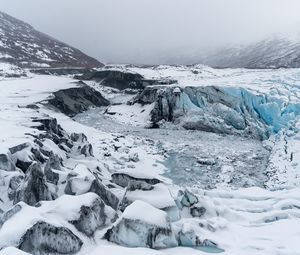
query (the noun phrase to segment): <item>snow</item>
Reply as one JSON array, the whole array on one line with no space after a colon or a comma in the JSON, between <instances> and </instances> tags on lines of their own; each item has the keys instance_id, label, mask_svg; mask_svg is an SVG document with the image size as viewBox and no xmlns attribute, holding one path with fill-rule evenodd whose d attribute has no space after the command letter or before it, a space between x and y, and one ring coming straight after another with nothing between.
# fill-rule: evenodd
<instances>
[{"instance_id":1,"label":"snow","mask_svg":"<svg viewBox=\"0 0 300 255\"><path fill-rule=\"evenodd\" d=\"M108 112L117 113L112 117L115 119L119 121L120 123L127 124L135 126L143 126L147 125L148 121L150 121L150 113L153 108L153 104L143 106L136 104L132 106L121 104L123 105L113 105L108 108Z\"/></svg>"},{"instance_id":2,"label":"snow","mask_svg":"<svg viewBox=\"0 0 300 255\"><path fill-rule=\"evenodd\" d=\"M95 177L89 170L86 165L80 164L79 164L73 169L72 173L77 174L76 176L72 178L72 190L76 190L77 195L78 194L82 194L86 192L87 192L90 187L91 183L95 178Z\"/></svg>"},{"instance_id":3,"label":"snow","mask_svg":"<svg viewBox=\"0 0 300 255\"><path fill-rule=\"evenodd\" d=\"M31 134L38 133L36 129L30 128L34 125L31 120L34 117L42 117L43 115L32 109L26 108L27 104L28 105L47 100L51 95L51 93L60 89L75 87L76 85L71 78L63 77L58 77L44 76L40 76L34 76L31 78L27 78L17 79L13 78L0 81L0 142L1 140L0 148L0 152L6 152L8 148L15 146L19 144L32 141L32 137L26 134L33 133Z\"/></svg>"},{"instance_id":4,"label":"snow","mask_svg":"<svg viewBox=\"0 0 300 255\"><path fill-rule=\"evenodd\" d=\"M36 223L40 221L46 222L55 226L70 226L69 222L73 220L77 220L79 217L79 213L81 206L90 205L98 196L93 193L87 193L83 195L74 196L64 195L53 201L42 202L40 207L32 207L22 202L21 202L14 206L21 206L21 210L17 212L9 219L5 222L1 228L0 235L0 249L7 246L17 246L20 239L25 232Z\"/></svg>"},{"instance_id":5,"label":"snow","mask_svg":"<svg viewBox=\"0 0 300 255\"><path fill-rule=\"evenodd\" d=\"M136 191L127 191L126 196L126 198L130 200L131 201L140 200L145 202L157 208L162 209L163 209L176 206L174 199L171 195L169 190L167 186L163 184L156 184L152 190L144 191L134 190Z\"/></svg>"},{"instance_id":6,"label":"snow","mask_svg":"<svg viewBox=\"0 0 300 255\"><path fill-rule=\"evenodd\" d=\"M24 252L14 247L9 247L2 249L0 252L1 255L29 255L29 253Z\"/></svg>"},{"instance_id":7,"label":"snow","mask_svg":"<svg viewBox=\"0 0 300 255\"><path fill-rule=\"evenodd\" d=\"M238 88L242 88L247 89L254 93L261 94L266 93L278 98L282 98L288 101L297 102L300 94L298 82L300 77L300 70L298 69L254 70L244 69L215 69L204 66L195 66L191 67L181 66L159 66L152 68L139 68L135 67L127 69L143 75L148 79L155 78L155 79L170 78L178 80L178 84L171 85L175 87L198 86L216 86Z\"/></svg>"},{"instance_id":8,"label":"snow","mask_svg":"<svg viewBox=\"0 0 300 255\"><path fill-rule=\"evenodd\" d=\"M165 212L154 207L149 204L139 200L137 200L127 207L122 215L122 218L133 220L139 220L146 223L160 227L165 228L169 227L168 226L167 215Z\"/></svg>"},{"instance_id":9,"label":"snow","mask_svg":"<svg viewBox=\"0 0 300 255\"><path fill-rule=\"evenodd\" d=\"M9 58L9 55L6 54L4 55L0 53L0 81L6 77L7 76L13 75L22 76L28 73L25 72L25 71L16 66L12 64L1 62L1 58ZM1 47L1 43L0 45Z\"/></svg>"},{"instance_id":10,"label":"snow","mask_svg":"<svg viewBox=\"0 0 300 255\"><path fill-rule=\"evenodd\" d=\"M224 250L223 255L270 255L277 254L294 255L299 254L300 182L299 170L300 162L300 123L296 116L300 97L299 86L300 70L246 70L240 69L216 70L201 66L187 67L160 67L151 69L131 68L131 70L146 75L146 78L157 77L180 79L178 87L215 85L220 86L233 95L250 90L252 95L266 95L278 101L278 111L270 111L269 105L259 111L266 120L271 117L270 122L274 122L277 133L264 143L233 136L223 136L201 132L165 129L156 131L144 129L152 106L143 106L114 105L108 111L118 113L110 116L103 115L103 109L94 109L76 117L77 122L40 104L40 110L25 108L26 105L47 100L52 92L76 86L71 78L50 76L33 76L29 78L0 80L0 152L6 153L9 148L24 142L31 142L33 138L25 133L36 134L40 132L32 128L31 118L43 116L47 114L58 119L59 124L68 132L84 132L93 146L96 159L87 158L65 159L65 155L51 140L45 140L45 149L54 151L64 159L65 167L74 170L80 180L94 178L90 171L99 165L108 171L103 171L104 184L113 172L125 173L142 178L167 178L174 183L159 184L149 191L134 191L126 192L129 198L134 201L121 216L127 219L138 220L162 227L167 227L167 213L159 209L174 205L173 197L177 194L178 186L173 184L192 186L194 180L199 180L199 185L189 188L199 197L199 204L207 208L207 212L202 218L193 218L183 211L179 221L171 224L175 228L183 226L185 231L194 231L201 236L215 241ZM43 202L41 207L32 207L22 204L23 209L4 224L0 231L0 247L16 245L21 235L38 220L44 220L54 225L69 226L67 221L76 217L80 205L89 204L95 195L90 193L77 196L62 196L53 202ZM208 254L203 251L186 247L167 249L157 251L143 248L129 248L117 246L101 240L101 233L93 242L87 240L78 255L95 254L147 254L152 255L175 254ZM269 190L257 187L248 188L234 187L232 183L239 174L238 168L248 172L247 157L257 158L270 155L266 172L270 177L265 184ZM220 176L208 175L195 171L197 165L189 164L196 160L207 163L207 174L213 174L212 165L216 162L220 162ZM14 248L10 247L0 251L0 255L24 254ZM204 189L200 181L210 184L220 177L221 181L211 190ZM81 181L76 189L81 193L89 188ZM129 156L138 153L139 162L129 162ZM1 182L7 182L9 173L1 171ZM256 109L258 104L246 95L249 105L254 105ZM168 157L164 151L186 157ZM179 159L183 165L175 165L175 159ZM252 174L257 174L260 170L259 165ZM290 126L285 122L294 119ZM121 197L124 191L116 190ZM3 202L10 206L7 197ZM199 70L197 75L190 70ZM267 147L270 154L266 152L263 146ZM0 188L1 193L8 192ZM263 158L258 164L263 165ZM114 146L120 147L117 151ZM293 116L288 115L293 112Z\"/></svg>"},{"instance_id":11,"label":"snow","mask_svg":"<svg viewBox=\"0 0 300 255\"><path fill-rule=\"evenodd\" d=\"M43 75L38 75L31 78L22 79L17 81L13 79L6 80L1 82L0 93L1 105L15 105L24 106L38 102L46 100L51 94L51 93L61 89L65 89L74 87L78 86L71 82L76 81L68 77L59 77Z\"/></svg>"}]
</instances>

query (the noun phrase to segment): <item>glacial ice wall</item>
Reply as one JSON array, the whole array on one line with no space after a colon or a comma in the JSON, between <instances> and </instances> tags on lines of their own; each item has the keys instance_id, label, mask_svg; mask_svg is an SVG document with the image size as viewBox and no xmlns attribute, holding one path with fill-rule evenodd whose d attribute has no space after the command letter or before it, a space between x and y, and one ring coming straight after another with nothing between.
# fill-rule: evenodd
<instances>
[{"instance_id":1,"label":"glacial ice wall","mask_svg":"<svg viewBox=\"0 0 300 255\"><path fill-rule=\"evenodd\" d=\"M147 104L155 102L154 107L151 113L151 121L156 124L161 124L162 121L167 121L182 125L184 128L218 133L233 134L256 138L263 140L268 138L272 134L279 132L282 128L290 126L291 122L295 120L300 113L300 103L290 102L264 94L259 94L243 88L233 87L219 87L215 86L197 87L181 87L152 86L147 88L131 102L136 103Z\"/></svg>"}]
</instances>

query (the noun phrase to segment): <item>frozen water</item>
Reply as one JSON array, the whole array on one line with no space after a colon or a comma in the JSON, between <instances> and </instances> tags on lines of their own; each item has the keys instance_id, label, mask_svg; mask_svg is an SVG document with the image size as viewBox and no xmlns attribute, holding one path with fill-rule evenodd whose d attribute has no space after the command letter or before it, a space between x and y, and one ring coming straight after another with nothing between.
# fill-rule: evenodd
<instances>
[{"instance_id":1,"label":"frozen water","mask_svg":"<svg viewBox=\"0 0 300 255\"><path fill-rule=\"evenodd\" d=\"M83 124L94 127L102 131L109 132L114 132L128 136L138 136L144 139L150 139L154 141L155 150L165 155L164 159L156 163L162 164L165 168L164 176L172 179L173 183L181 185L197 185L204 188L214 188L218 186L246 187L251 186L258 186L263 187L268 178L263 174L266 168L269 155L269 151L264 148L262 142L246 138L221 135L199 131L178 130L171 127L170 129L148 129L138 126L122 124L108 116L104 115L102 109L96 108L76 116L74 119ZM224 172L224 166L229 166L234 170L230 172Z\"/></svg>"}]
</instances>

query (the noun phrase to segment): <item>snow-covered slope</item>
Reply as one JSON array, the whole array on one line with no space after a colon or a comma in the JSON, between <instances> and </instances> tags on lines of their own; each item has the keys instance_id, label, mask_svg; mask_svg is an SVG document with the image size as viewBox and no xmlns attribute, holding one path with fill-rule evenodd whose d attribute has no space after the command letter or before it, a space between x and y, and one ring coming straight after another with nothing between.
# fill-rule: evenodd
<instances>
[{"instance_id":1,"label":"snow-covered slope","mask_svg":"<svg viewBox=\"0 0 300 255\"><path fill-rule=\"evenodd\" d=\"M9 78L15 77L27 76L28 72L27 72L19 67L15 65L7 63L0 62L0 79Z\"/></svg>"},{"instance_id":2,"label":"snow-covered slope","mask_svg":"<svg viewBox=\"0 0 300 255\"><path fill-rule=\"evenodd\" d=\"M141 97L147 102L143 106L138 99L143 93L129 96L122 90L111 90L95 81L88 81L86 85L71 78L32 74L28 77L18 78L5 77L0 83L0 255L23 254L118 254L154 255L177 254L200 255L211 253L220 253L226 255L271 255L276 254L299 255L299 230L300 206L299 193L300 177L298 173L300 164L299 123L298 115L300 70L217 70L203 66L183 67L162 66L151 68L143 68L118 66L112 69L140 73L145 79L166 80L177 80L176 85L152 85L144 90L152 92ZM219 130L225 127L225 120L231 120L232 115L222 114L229 108L242 116L255 111L246 121L259 121L269 128L269 136L262 140L238 134L182 129L181 122L192 114L199 122L200 108L205 111L205 116L223 119L219 124ZM175 112L184 109L179 118L160 120L161 129L145 129L159 98L172 101L173 96L179 103L175 103ZM114 105L97 107L94 96L102 103L101 91ZM228 105L228 96L240 99L239 103L246 108ZM219 88L223 95L216 100L210 92L212 87ZM226 104L228 108L220 107L217 115L212 109L221 104ZM78 113L73 119L64 114L73 105L71 117ZM267 116L271 116L272 121L267 123Z\"/></svg>"},{"instance_id":3,"label":"snow-covered slope","mask_svg":"<svg viewBox=\"0 0 300 255\"><path fill-rule=\"evenodd\" d=\"M25 67L97 67L104 66L100 62L86 55L77 49L50 37L36 30L31 26L0 11L0 62L6 62Z\"/></svg>"},{"instance_id":4,"label":"snow-covered slope","mask_svg":"<svg viewBox=\"0 0 300 255\"><path fill-rule=\"evenodd\" d=\"M259 68L300 68L300 41L283 37L278 37L267 39L253 44L235 47L228 47L213 51L196 60L197 63L202 63L213 67L222 68L252 68L250 69Z\"/></svg>"},{"instance_id":5,"label":"snow-covered slope","mask_svg":"<svg viewBox=\"0 0 300 255\"><path fill-rule=\"evenodd\" d=\"M300 145L297 138L300 109L299 69L259 70L233 69L214 69L203 66L160 66L151 68L123 67L118 68L140 73L148 79L172 79L177 80L176 84L163 86L159 85L149 86L143 90L140 94L130 101L130 105L122 105L111 106L108 112L114 113L110 118L122 123L144 126L153 126L153 121L158 126L169 128L184 128L190 130L208 131L213 133L235 135L243 137L264 140L263 144L267 144L265 148L270 151L268 166L263 175L268 176L266 183L263 177L257 174L261 172L256 165L255 178L246 177L247 181L251 180L252 184L259 185L257 180L261 180L266 187L273 188L288 187L298 185L299 181L297 170L299 166L299 158L293 156L298 154ZM227 152L222 153L217 149L210 150L205 140L205 136L215 141L222 141L222 138L216 138L212 135L198 135L197 139L201 140L203 145L193 145L190 151L196 150L204 154L206 159L201 160L207 162L207 171L211 174L218 169L222 169L216 159L223 155L228 159ZM184 146L170 151L173 161L168 163L172 169L178 169L184 167L179 162L185 162L184 157L192 164L184 164L187 169L199 168L198 156L186 150ZM256 161L244 163L239 160L243 158L237 155L242 151L237 148L239 140L235 140L232 147L238 150L233 154L237 156L232 164L225 161L221 161L228 166L221 171L217 171L219 177L231 175L231 186L239 182L237 178L240 174L240 167L244 164L254 166ZM269 154L260 150L260 166L264 167L264 155ZM177 180L186 180L186 175L181 175L170 171ZM102 128L106 125L100 125L87 119L86 121L91 125ZM163 137L153 132L149 135L157 140ZM174 136L170 136L174 141L174 146L178 146L175 137L179 135L174 130ZM195 174L191 181L196 180L203 185ZM187 142L189 134L181 133ZM240 141L248 146L246 151L253 147L248 143ZM208 178L219 179L214 175ZM207 175L201 176L206 181ZM176 154L180 148L181 155ZM248 166L247 173L252 172ZM246 159L253 158L249 154ZM91 117L96 118L92 111ZM207 149L211 153L204 153ZM224 147L222 142L218 145ZM189 175L194 175L192 170ZM229 144L226 149L230 150Z\"/></svg>"}]
</instances>

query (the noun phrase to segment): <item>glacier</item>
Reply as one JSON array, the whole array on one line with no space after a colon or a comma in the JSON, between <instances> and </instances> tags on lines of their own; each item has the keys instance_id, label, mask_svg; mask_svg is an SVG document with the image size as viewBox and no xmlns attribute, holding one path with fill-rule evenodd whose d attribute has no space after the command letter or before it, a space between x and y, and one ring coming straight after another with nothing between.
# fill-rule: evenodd
<instances>
[{"instance_id":1,"label":"glacier","mask_svg":"<svg viewBox=\"0 0 300 255\"><path fill-rule=\"evenodd\" d=\"M0 82L0 177L0 254L100 254L149 254L153 255L174 254L204 254L216 252L233 255L247 254L298 254L300 205L299 194L300 138L299 102L300 94L299 87L300 73L299 69L277 70L213 69L205 66L163 66L151 67L113 66L104 68L139 74L147 80L168 80L177 82L173 84L148 85L136 94L131 91L106 87L96 80L85 80L83 84L70 76L42 75L29 73L26 77L4 77ZM76 106L71 114L64 112L69 103ZM97 96L102 103L98 105L90 98L89 93ZM53 100L62 100L61 107L55 107ZM111 102L109 106L102 97ZM37 197L35 191L41 189Z\"/></svg>"}]
</instances>

